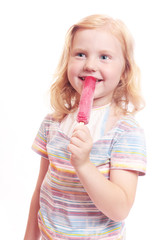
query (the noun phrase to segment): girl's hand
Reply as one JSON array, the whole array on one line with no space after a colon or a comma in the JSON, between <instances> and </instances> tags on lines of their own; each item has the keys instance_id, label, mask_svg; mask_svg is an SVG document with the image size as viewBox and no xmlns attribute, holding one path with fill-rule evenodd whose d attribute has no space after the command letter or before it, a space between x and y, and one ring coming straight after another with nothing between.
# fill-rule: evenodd
<instances>
[{"instance_id":1,"label":"girl's hand","mask_svg":"<svg viewBox=\"0 0 160 240\"><path fill-rule=\"evenodd\" d=\"M83 125L78 125L74 130L71 138L70 143L68 146L68 149L71 153L71 160L70 158L71 164L75 167L73 168L77 168L81 166L90 161L89 158L89 157L93 143L92 142L92 138L89 131L88 127L87 127Z\"/></svg>"}]
</instances>

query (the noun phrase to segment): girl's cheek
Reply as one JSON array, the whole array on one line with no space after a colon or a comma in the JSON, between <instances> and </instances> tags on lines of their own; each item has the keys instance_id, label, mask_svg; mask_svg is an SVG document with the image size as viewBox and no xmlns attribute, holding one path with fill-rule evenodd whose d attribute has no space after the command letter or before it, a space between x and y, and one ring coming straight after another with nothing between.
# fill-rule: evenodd
<instances>
[{"instance_id":1,"label":"girl's cheek","mask_svg":"<svg viewBox=\"0 0 160 240\"><path fill-rule=\"evenodd\" d=\"M68 65L68 70L67 73L68 71L68 75L75 75L77 70L77 65L74 63L70 63L72 64Z\"/></svg>"}]
</instances>

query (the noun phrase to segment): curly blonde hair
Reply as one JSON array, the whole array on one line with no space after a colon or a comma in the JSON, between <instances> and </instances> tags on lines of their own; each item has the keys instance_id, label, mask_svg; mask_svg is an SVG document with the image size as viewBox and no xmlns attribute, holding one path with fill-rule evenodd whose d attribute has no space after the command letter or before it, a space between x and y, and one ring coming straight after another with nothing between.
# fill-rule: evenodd
<instances>
[{"instance_id":1,"label":"curly blonde hair","mask_svg":"<svg viewBox=\"0 0 160 240\"><path fill-rule=\"evenodd\" d=\"M134 42L132 36L129 31L125 25L121 20L117 20L112 18L105 15L92 15L83 19L79 22L71 27L68 31L66 35L64 47L60 60L54 75L54 82L51 86L50 91L50 100L51 106L54 110L54 118L60 121L68 114L75 111L78 107L80 96L76 91L71 85L68 79L67 72L68 62L72 45L73 39L77 31L81 29L88 29L105 28L108 30L120 41L125 62L124 71L122 75L119 83L114 92L113 96L112 101L116 106L120 110L125 114L130 113L135 113L140 110L144 107L144 101L141 95L140 86L140 71L134 60Z\"/></svg>"}]
</instances>

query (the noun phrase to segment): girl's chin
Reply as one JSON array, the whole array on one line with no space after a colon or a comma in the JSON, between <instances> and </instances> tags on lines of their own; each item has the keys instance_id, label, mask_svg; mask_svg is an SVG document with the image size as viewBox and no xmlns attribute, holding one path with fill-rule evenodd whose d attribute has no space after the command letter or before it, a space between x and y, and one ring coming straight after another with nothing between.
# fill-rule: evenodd
<instances>
[{"instance_id":1,"label":"girl's chin","mask_svg":"<svg viewBox=\"0 0 160 240\"><path fill-rule=\"evenodd\" d=\"M94 104L96 104L98 106L102 106L106 105L111 102L112 98L112 94L107 96L102 94L97 91L95 91L94 96Z\"/></svg>"}]
</instances>

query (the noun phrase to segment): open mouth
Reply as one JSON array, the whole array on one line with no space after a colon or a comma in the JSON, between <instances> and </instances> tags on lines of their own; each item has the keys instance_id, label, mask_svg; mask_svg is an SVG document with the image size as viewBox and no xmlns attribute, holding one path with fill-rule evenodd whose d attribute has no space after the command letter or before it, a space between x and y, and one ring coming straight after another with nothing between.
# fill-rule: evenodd
<instances>
[{"instance_id":1,"label":"open mouth","mask_svg":"<svg viewBox=\"0 0 160 240\"><path fill-rule=\"evenodd\" d=\"M104 80L102 79L100 79L96 78L96 82L100 82ZM85 79L85 77L79 77L83 82Z\"/></svg>"}]
</instances>

